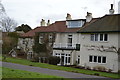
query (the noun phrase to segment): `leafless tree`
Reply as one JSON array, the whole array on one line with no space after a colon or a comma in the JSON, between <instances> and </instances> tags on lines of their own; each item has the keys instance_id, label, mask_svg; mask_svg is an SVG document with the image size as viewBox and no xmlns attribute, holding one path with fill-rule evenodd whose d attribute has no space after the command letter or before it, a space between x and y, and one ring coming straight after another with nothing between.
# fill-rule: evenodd
<instances>
[{"instance_id":1,"label":"leafless tree","mask_svg":"<svg viewBox=\"0 0 120 80\"><path fill-rule=\"evenodd\" d=\"M4 32L10 32L14 30L17 25L17 22L13 19L9 18L11 17L7 17L1 20L3 21L0 22L1 24L1 28L3 31Z\"/></svg>"}]
</instances>

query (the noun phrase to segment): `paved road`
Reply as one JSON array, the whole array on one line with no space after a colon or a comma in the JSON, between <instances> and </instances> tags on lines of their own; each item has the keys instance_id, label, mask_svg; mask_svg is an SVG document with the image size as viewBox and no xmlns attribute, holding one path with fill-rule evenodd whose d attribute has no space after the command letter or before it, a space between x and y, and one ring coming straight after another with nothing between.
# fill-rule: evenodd
<instances>
[{"instance_id":1,"label":"paved road","mask_svg":"<svg viewBox=\"0 0 120 80\"><path fill-rule=\"evenodd\" d=\"M49 69L37 67L29 66L18 64L5 62L0 62L0 67L1 66L10 68L14 69L18 69L28 71L42 73L50 75L60 76L66 78L106 78L104 77L90 75L87 75L79 73L68 72L64 71L56 70ZM2 66L1 64L2 63Z\"/></svg>"}]
</instances>

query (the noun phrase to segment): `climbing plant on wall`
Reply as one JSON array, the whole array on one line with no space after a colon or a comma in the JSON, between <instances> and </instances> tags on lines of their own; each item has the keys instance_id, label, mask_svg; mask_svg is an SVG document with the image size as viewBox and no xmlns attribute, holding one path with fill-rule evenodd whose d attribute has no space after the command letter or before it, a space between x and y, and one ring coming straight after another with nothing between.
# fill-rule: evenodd
<instances>
[{"instance_id":1,"label":"climbing plant on wall","mask_svg":"<svg viewBox=\"0 0 120 80\"><path fill-rule=\"evenodd\" d=\"M34 42L33 50L35 53L46 52L47 51L46 44L45 43L41 44L39 42L39 35L38 32L34 38L35 41Z\"/></svg>"}]
</instances>

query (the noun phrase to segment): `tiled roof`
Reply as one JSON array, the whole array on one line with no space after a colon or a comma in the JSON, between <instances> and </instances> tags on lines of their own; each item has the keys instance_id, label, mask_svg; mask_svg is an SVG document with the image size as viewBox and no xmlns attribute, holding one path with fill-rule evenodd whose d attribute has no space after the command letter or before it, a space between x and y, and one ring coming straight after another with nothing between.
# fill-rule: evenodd
<instances>
[{"instance_id":1,"label":"tiled roof","mask_svg":"<svg viewBox=\"0 0 120 80\"><path fill-rule=\"evenodd\" d=\"M26 33L22 34L21 37L31 37L35 36L36 31L37 32L43 31L48 27L42 26L40 27L36 27L35 29L31 30Z\"/></svg>"},{"instance_id":2,"label":"tiled roof","mask_svg":"<svg viewBox=\"0 0 120 80\"><path fill-rule=\"evenodd\" d=\"M102 17L98 20L85 27L84 28L79 30L79 32L83 33L96 32L120 32L120 24L119 20L120 18L120 14L114 14L112 15L106 15Z\"/></svg>"},{"instance_id":3,"label":"tiled roof","mask_svg":"<svg viewBox=\"0 0 120 80\"><path fill-rule=\"evenodd\" d=\"M56 21L56 22L48 26L39 26L34 29L29 31L29 32L23 34L21 37L34 37L36 32L54 32L63 33L72 32L76 32L82 28L83 27L79 28L67 28L66 23L66 21ZM91 22L89 22L91 23L95 21L96 20L98 19L93 18ZM87 23L84 25L84 27L89 24L89 23Z\"/></svg>"},{"instance_id":4,"label":"tiled roof","mask_svg":"<svg viewBox=\"0 0 120 80\"><path fill-rule=\"evenodd\" d=\"M35 33L38 32L76 32L76 31L80 29L78 28L74 28L68 29L66 25L66 21L56 21L56 22L48 26L41 26L35 28L35 29L28 31L30 32L25 33L22 35L20 36L23 37L31 37L35 36Z\"/></svg>"}]
</instances>

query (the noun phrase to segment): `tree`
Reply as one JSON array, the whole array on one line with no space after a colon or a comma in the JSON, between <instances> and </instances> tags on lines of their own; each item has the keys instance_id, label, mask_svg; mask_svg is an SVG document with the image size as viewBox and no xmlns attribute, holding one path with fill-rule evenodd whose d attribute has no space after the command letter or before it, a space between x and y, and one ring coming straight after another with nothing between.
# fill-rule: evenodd
<instances>
[{"instance_id":1,"label":"tree","mask_svg":"<svg viewBox=\"0 0 120 80\"><path fill-rule=\"evenodd\" d=\"M22 31L27 32L31 30L31 27L29 25L25 24L25 26L23 23L22 25L15 28L16 31Z\"/></svg>"},{"instance_id":2,"label":"tree","mask_svg":"<svg viewBox=\"0 0 120 80\"><path fill-rule=\"evenodd\" d=\"M3 42L2 47L2 53L4 54L8 54L10 51L11 50L17 46L18 40L19 35L17 33L13 32L8 32L10 33L3 33L3 37L2 38Z\"/></svg>"},{"instance_id":3,"label":"tree","mask_svg":"<svg viewBox=\"0 0 120 80\"><path fill-rule=\"evenodd\" d=\"M5 32L9 32L14 31L15 27L17 26L17 22L9 17L4 17L6 18L3 18L1 22L0 23L1 23L1 27L4 33Z\"/></svg>"}]
</instances>

